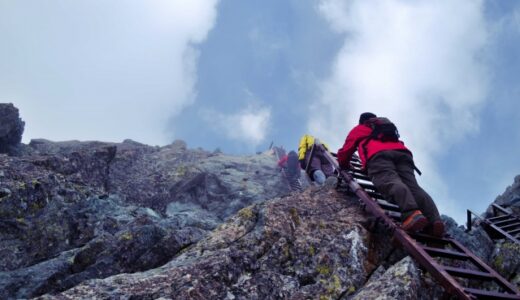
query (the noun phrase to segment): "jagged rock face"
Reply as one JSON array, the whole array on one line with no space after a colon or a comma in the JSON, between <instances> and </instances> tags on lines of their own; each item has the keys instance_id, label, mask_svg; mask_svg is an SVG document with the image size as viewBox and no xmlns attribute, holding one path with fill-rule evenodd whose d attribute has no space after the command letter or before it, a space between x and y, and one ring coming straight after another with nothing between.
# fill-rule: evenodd
<instances>
[{"instance_id":1,"label":"jagged rock face","mask_svg":"<svg viewBox=\"0 0 520 300\"><path fill-rule=\"evenodd\" d=\"M20 118L18 109L11 103L8 104L4 103L0 103L0 153L16 154L17 148L21 142L22 136L24 129L25 124Z\"/></svg>"},{"instance_id":2,"label":"jagged rock face","mask_svg":"<svg viewBox=\"0 0 520 300\"><path fill-rule=\"evenodd\" d=\"M242 208L254 202L272 198L279 195L281 191L288 193L288 188L284 185L279 173L273 165L274 155L257 155L246 157L238 157L228 156L221 153L211 153L200 150L187 150L184 142L179 141L171 145L158 149L130 143L124 143L118 147L118 154L110 166L109 188L110 192L124 195L129 202L147 206L170 216L182 216L185 220L187 216L182 212L191 211L199 211L210 212L220 221ZM183 221L189 223L201 218L196 217Z\"/></svg>"},{"instance_id":3,"label":"jagged rock face","mask_svg":"<svg viewBox=\"0 0 520 300\"><path fill-rule=\"evenodd\" d=\"M492 264L491 266L505 278L509 278L514 283L518 286L520 286L520 245L504 240L500 240L496 245L492 255Z\"/></svg>"},{"instance_id":4,"label":"jagged rock face","mask_svg":"<svg viewBox=\"0 0 520 300\"><path fill-rule=\"evenodd\" d=\"M520 215L520 174L514 178L514 182L511 186L507 187L504 193L496 198L494 202L495 203L509 210L516 215ZM489 217L493 215L493 211L491 205L486 209L485 217Z\"/></svg>"},{"instance_id":5,"label":"jagged rock face","mask_svg":"<svg viewBox=\"0 0 520 300\"><path fill-rule=\"evenodd\" d=\"M483 228L483 224L481 219L476 218L473 222L472 230L467 234L460 237L460 240L471 249L502 276L514 284L520 289L520 245L513 243L506 239L498 239L492 240ZM520 175L515 177L512 185L506 188L505 192L501 195L497 197L493 203L500 205L514 215L520 216ZM495 216L491 204L482 215L483 219Z\"/></svg>"},{"instance_id":6,"label":"jagged rock face","mask_svg":"<svg viewBox=\"0 0 520 300\"><path fill-rule=\"evenodd\" d=\"M241 210L227 222L221 225L208 236L162 267L142 273L119 275L102 280L90 281L58 295L57 299L89 298L94 297L115 298L119 296L143 298L208 299L320 299L333 299L352 294L364 285L367 275L381 261L371 261L376 255L370 255L370 234L361 226L365 216L353 200L349 200L332 190L322 189L311 189L302 194L270 200ZM55 298L47 295L45 299Z\"/></svg>"},{"instance_id":7,"label":"jagged rock face","mask_svg":"<svg viewBox=\"0 0 520 300\"><path fill-rule=\"evenodd\" d=\"M57 257L40 257L41 262L8 272L0 272L0 282L4 286L0 291L0 298L23 298L69 288L87 279L102 278L120 273L141 271L160 266L165 263L179 251L197 241L205 235L205 230L192 227L179 228L173 220L162 218L149 209L122 205L118 199L93 197L76 204L60 204L59 209L49 208L54 204L49 204L47 208L52 212L44 215L43 220L38 220L37 224L44 224L46 228L30 228L27 233L35 242L28 245L33 251L28 252L42 255L47 251L57 252ZM47 239L50 244L44 244Z\"/></svg>"},{"instance_id":8,"label":"jagged rock face","mask_svg":"<svg viewBox=\"0 0 520 300\"><path fill-rule=\"evenodd\" d=\"M354 300L377 299L407 299L412 300L416 299L422 284L419 269L411 258L407 256L399 262L391 267L382 274L378 276L372 276L366 285L354 297L350 298Z\"/></svg>"},{"instance_id":9,"label":"jagged rock face","mask_svg":"<svg viewBox=\"0 0 520 300\"><path fill-rule=\"evenodd\" d=\"M443 215L441 216L446 227L446 232L454 239L460 242L473 253L483 260L485 262L490 265L491 261L491 256L494 248L494 244L490 237L487 234L484 229L479 226L474 226L470 232L466 232L464 226L460 226L451 218L447 216Z\"/></svg>"},{"instance_id":10,"label":"jagged rock face","mask_svg":"<svg viewBox=\"0 0 520 300\"><path fill-rule=\"evenodd\" d=\"M128 140L120 144L111 143L70 141L57 143L44 140L32 140L25 155L17 157L0 155L0 260L0 298L22 298L63 290L90 278L102 278L124 272L135 272L157 267L167 262L181 250L198 241L230 215L252 203L288 193L289 189L284 185L276 166L276 159L271 152L245 157L234 157L197 150L189 150L181 140L165 147L151 147Z\"/></svg>"}]
</instances>

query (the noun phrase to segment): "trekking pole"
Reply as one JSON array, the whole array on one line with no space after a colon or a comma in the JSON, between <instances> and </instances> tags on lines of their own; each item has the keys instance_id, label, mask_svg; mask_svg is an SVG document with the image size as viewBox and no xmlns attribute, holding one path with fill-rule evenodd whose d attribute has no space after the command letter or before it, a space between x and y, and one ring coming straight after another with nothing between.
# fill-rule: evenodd
<instances>
[{"instance_id":1,"label":"trekking pole","mask_svg":"<svg viewBox=\"0 0 520 300\"><path fill-rule=\"evenodd\" d=\"M310 153L307 159L306 160L306 166L305 171L308 175L308 171L314 155L315 145L317 144L313 144L313 147L312 145Z\"/></svg>"}]
</instances>

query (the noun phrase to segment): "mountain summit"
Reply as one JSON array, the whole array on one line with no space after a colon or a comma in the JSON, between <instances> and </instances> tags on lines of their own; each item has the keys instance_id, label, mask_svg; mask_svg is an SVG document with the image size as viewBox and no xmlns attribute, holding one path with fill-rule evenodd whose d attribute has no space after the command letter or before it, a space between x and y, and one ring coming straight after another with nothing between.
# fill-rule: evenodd
<instances>
[{"instance_id":1,"label":"mountain summit","mask_svg":"<svg viewBox=\"0 0 520 300\"><path fill-rule=\"evenodd\" d=\"M0 111L11 111L10 117L0 116L0 149L8 149L0 158L0 299L34 298L51 299L373 299L439 299L443 297L443 288L391 240L391 235L374 225L373 218L362 209L357 198L333 187L309 187L301 192L291 192L277 165L277 158L273 150L249 156L235 156L189 148L182 140L163 147L154 147L127 140L121 143L33 140L27 145L19 143L24 126L11 104L0 104ZM520 285L518 246L503 240L493 241L477 223L468 234L448 216L443 216L448 232L513 283ZM519 178L496 202L516 207Z\"/></svg>"}]
</instances>

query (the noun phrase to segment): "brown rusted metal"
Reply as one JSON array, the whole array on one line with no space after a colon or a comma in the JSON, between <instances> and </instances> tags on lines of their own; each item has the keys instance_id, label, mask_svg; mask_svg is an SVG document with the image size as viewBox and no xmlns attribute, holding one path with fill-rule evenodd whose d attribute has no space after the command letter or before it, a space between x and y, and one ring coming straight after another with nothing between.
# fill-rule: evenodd
<instances>
[{"instance_id":1,"label":"brown rusted metal","mask_svg":"<svg viewBox=\"0 0 520 300\"><path fill-rule=\"evenodd\" d=\"M520 240L516 236L520 231L520 218L509 213L506 209L501 206L494 203L492 204L493 212L495 216L484 219L482 224L484 228L488 233L492 239L505 238L515 243L520 244ZM468 211L468 218L467 231L471 230L472 226L471 224L472 222L471 216L472 214L482 219L482 218L478 216L469 210ZM497 215L502 214L504 215Z\"/></svg>"},{"instance_id":2,"label":"brown rusted metal","mask_svg":"<svg viewBox=\"0 0 520 300\"><path fill-rule=\"evenodd\" d=\"M518 296L517 296L513 294L506 294L493 291L489 291L470 288L465 288L465 291L469 293L475 297L477 299L518 299Z\"/></svg>"},{"instance_id":3,"label":"brown rusted metal","mask_svg":"<svg viewBox=\"0 0 520 300\"><path fill-rule=\"evenodd\" d=\"M340 175L348 185L351 191L359 197L365 210L371 214L391 232L393 232L394 239L424 268L432 275L447 292L461 299L520 299L520 292L511 284L504 279L495 271L485 264L481 260L455 240L448 237L439 238L422 234L415 234L413 238L396 224L388 214L389 210L383 209L376 199L372 198L370 194L379 195L371 184L365 183L361 184L356 181L361 177L365 182L370 180L361 173L361 164L357 161L350 162L354 169L354 175L345 170L341 170L335 158L329 152L324 151L326 157L333 166L338 170ZM463 287L453 276L496 282L506 293L467 288ZM456 268L439 264L433 257L448 258L470 262L479 270ZM368 193L363 187L371 189ZM452 249L447 248L449 245ZM431 244L436 246L428 246Z\"/></svg>"},{"instance_id":4,"label":"brown rusted metal","mask_svg":"<svg viewBox=\"0 0 520 300\"><path fill-rule=\"evenodd\" d=\"M510 214L506 209L499 205L495 203L493 203L492 206L493 210L495 214L496 215L497 215L497 211L498 211L505 214L506 215L510 215Z\"/></svg>"},{"instance_id":5,"label":"brown rusted metal","mask_svg":"<svg viewBox=\"0 0 520 300\"><path fill-rule=\"evenodd\" d=\"M501 286L505 290L510 293L518 295L517 296L520 300L520 293L514 285L510 283L506 280L499 274L466 248L459 242L451 238L452 246L463 252L470 257L474 265L478 267L481 271L485 271L495 277L495 282Z\"/></svg>"}]
</instances>

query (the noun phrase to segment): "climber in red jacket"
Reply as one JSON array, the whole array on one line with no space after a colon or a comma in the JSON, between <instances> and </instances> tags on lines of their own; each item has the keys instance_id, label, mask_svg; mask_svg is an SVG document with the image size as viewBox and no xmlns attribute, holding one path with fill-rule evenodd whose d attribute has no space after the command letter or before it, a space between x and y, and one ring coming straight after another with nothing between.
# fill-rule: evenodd
<instances>
[{"instance_id":1,"label":"climber in red jacket","mask_svg":"<svg viewBox=\"0 0 520 300\"><path fill-rule=\"evenodd\" d=\"M402 228L407 231L416 232L424 230L431 234L439 237L444 234L444 226L434 201L417 183L414 173L415 167L411 152L399 138L395 125L385 118L378 118L375 114L367 112L360 115L359 124L350 131L342 148L338 150L337 155L338 162L342 168L349 169L352 155L357 150L363 166L377 190L390 201L400 206L402 218ZM394 137L385 138L383 126L395 128ZM374 124L387 124L385 125L377 125L377 134L374 135L376 128Z\"/></svg>"}]
</instances>

